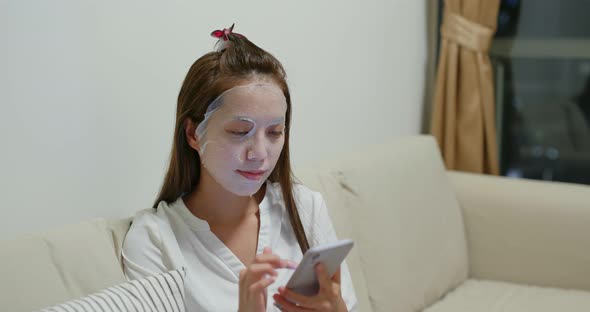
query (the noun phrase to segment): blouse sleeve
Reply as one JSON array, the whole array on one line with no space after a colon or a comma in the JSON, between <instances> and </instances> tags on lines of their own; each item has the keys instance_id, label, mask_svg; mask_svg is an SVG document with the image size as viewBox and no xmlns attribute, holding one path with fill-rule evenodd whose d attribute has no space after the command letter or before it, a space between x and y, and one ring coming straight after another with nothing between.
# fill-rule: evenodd
<instances>
[{"instance_id":1,"label":"blouse sleeve","mask_svg":"<svg viewBox=\"0 0 590 312\"><path fill-rule=\"evenodd\" d=\"M124 274L128 280L133 280L156 274L167 272L169 269L165 266L161 249L161 241L157 224L153 219L153 212L144 210L138 213L135 217L123 243L122 254Z\"/></svg>"}]
</instances>

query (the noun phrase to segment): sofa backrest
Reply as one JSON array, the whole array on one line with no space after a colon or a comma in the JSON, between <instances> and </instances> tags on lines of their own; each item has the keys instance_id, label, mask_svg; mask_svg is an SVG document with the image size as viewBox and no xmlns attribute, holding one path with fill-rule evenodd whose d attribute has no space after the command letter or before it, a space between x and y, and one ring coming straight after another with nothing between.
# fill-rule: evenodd
<instances>
[{"instance_id":1,"label":"sofa backrest","mask_svg":"<svg viewBox=\"0 0 590 312\"><path fill-rule=\"evenodd\" d=\"M20 236L14 239L0 241L0 311L31 311L83 296L125 281L117 254L118 243L128 221L121 220L111 224L101 218L90 221L66 226L44 233Z\"/></svg>"},{"instance_id":2,"label":"sofa backrest","mask_svg":"<svg viewBox=\"0 0 590 312\"><path fill-rule=\"evenodd\" d=\"M339 237L353 239L356 245L347 259L360 305L360 311L418 311L430 305L447 292L466 280L468 269L465 234L460 208L450 184L435 140L429 136L416 136L362 149L316 166L294 171L302 183L323 194Z\"/></svg>"}]
</instances>

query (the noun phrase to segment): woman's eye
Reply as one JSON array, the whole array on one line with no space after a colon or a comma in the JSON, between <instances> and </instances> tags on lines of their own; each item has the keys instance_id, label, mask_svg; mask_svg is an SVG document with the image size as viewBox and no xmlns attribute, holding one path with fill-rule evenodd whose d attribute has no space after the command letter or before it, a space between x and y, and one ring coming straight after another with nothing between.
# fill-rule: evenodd
<instances>
[{"instance_id":1,"label":"woman's eye","mask_svg":"<svg viewBox=\"0 0 590 312\"><path fill-rule=\"evenodd\" d=\"M269 134L273 136L279 137L279 136L283 135L283 131L270 131Z\"/></svg>"},{"instance_id":2,"label":"woman's eye","mask_svg":"<svg viewBox=\"0 0 590 312\"><path fill-rule=\"evenodd\" d=\"M247 135L249 131L241 131L233 130L229 130L227 131L233 135L242 136L243 136Z\"/></svg>"}]
</instances>

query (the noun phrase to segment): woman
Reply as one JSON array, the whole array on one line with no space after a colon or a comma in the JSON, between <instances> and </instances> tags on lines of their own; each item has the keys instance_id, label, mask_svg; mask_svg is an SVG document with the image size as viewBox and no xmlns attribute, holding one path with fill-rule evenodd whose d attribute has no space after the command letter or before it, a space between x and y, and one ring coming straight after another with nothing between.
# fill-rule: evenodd
<instances>
[{"instance_id":1,"label":"woman","mask_svg":"<svg viewBox=\"0 0 590 312\"><path fill-rule=\"evenodd\" d=\"M185 286L187 311L271 311L279 307L285 311L356 311L356 298L346 264L333 276L328 276L323 266L316 267L322 290L314 297L304 297L284 288L293 269L308 247L336 241L336 236L321 195L293 182L289 158L289 135L291 111L291 101L283 67L273 56L258 47L243 36L232 32L233 27L212 33L219 38L218 51L205 54L192 65L182 85L178 99L176 125L170 163L161 191L152 209L139 212L134 219L123 246L124 270L129 280L184 267L188 270Z\"/></svg>"}]
</instances>

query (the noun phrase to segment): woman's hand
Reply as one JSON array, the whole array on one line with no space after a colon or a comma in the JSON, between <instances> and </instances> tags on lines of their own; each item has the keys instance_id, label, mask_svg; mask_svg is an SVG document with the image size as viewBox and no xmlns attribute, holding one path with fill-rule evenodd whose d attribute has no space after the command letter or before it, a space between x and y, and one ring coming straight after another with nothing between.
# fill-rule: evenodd
<instances>
[{"instance_id":1,"label":"woman's hand","mask_svg":"<svg viewBox=\"0 0 590 312\"><path fill-rule=\"evenodd\" d=\"M273 295L273 298L280 307L282 311L291 312L307 311L346 312L347 308L341 295L340 281L340 268L331 279L322 263L320 263L315 267L319 282L319 291L317 295L310 297L301 295L283 287L279 287L279 293Z\"/></svg>"},{"instance_id":2,"label":"woman's hand","mask_svg":"<svg viewBox=\"0 0 590 312\"><path fill-rule=\"evenodd\" d=\"M266 311L266 288L274 282L277 275L276 268L285 268L290 263L286 260L282 260L279 256L272 254L270 247L265 247L262 255L257 255L253 263L247 268L240 272L239 281L239 312L262 312Z\"/></svg>"}]
</instances>

